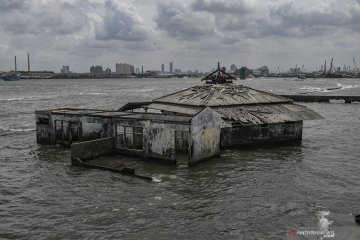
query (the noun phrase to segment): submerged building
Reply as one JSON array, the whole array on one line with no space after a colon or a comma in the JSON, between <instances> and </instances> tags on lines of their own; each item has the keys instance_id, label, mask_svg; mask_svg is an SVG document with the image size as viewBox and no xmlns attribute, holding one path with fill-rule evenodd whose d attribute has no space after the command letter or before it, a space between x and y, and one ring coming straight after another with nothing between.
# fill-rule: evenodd
<instances>
[{"instance_id":1,"label":"submerged building","mask_svg":"<svg viewBox=\"0 0 360 240\"><path fill-rule=\"evenodd\" d=\"M232 83L234 78L219 69L204 79L210 84L196 86L158 98L150 102L128 103L117 111L113 111L89 109L60 109L36 111L37 133L37 142L41 144L62 144L71 146L72 164L78 164L84 161L104 155L119 154L133 155L148 159L160 159L165 162L192 165L204 159L220 155L221 149L240 147L250 144L258 144L302 140L303 120L321 119L320 115L304 106L295 104L289 99L242 85Z\"/></svg>"}]
</instances>

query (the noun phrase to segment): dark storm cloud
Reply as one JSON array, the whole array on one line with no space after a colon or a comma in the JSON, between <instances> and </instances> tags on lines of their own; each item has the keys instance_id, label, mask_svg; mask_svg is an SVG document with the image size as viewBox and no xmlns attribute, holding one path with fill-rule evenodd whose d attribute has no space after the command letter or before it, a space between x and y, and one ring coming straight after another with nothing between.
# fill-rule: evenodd
<instances>
[{"instance_id":1,"label":"dark storm cloud","mask_svg":"<svg viewBox=\"0 0 360 240\"><path fill-rule=\"evenodd\" d=\"M60 35L71 34L80 31L86 23L86 16L80 8L69 3L55 3L53 8L41 6L37 8L28 3L28 7L14 8L10 11L3 13L1 23L2 28L7 32L17 35L23 34L42 35Z\"/></svg>"},{"instance_id":2,"label":"dark storm cloud","mask_svg":"<svg viewBox=\"0 0 360 240\"><path fill-rule=\"evenodd\" d=\"M195 0L192 5L192 8L196 11L205 11L209 12L227 14L225 13L238 14L245 14L252 13L254 10L254 6L249 3L249 1L239 0L229 0L225 1L213 0Z\"/></svg>"},{"instance_id":3,"label":"dark storm cloud","mask_svg":"<svg viewBox=\"0 0 360 240\"><path fill-rule=\"evenodd\" d=\"M142 18L139 15L134 7L124 3L118 1L112 0L107 0L105 3L105 15L101 23L97 26L96 33L96 38L100 40L116 40L133 41L137 41L146 40L149 30Z\"/></svg>"},{"instance_id":4,"label":"dark storm cloud","mask_svg":"<svg viewBox=\"0 0 360 240\"><path fill-rule=\"evenodd\" d=\"M320 36L325 34L330 35L333 33L345 28L354 31L360 31L360 9L359 0L337 1L330 2L322 1L313 2L285 1L274 1L256 0L252 1L246 0L233 1L219 0L194 0L191 6L194 14L199 14L199 12L205 12L213 14L215 21L217 31L221 32L225 36L230 33L249 38L264 38L273 36L280 37L304 37Z\"/></svg>"},{"instance_id":5,"label":"dark storm cloud","mask_svg":"<svg viewBox=\"0 0 360 240\"><path fill-rule=\"evenodd\" d=\"M25 1L26 0L0 0L0 12L5 12L9 11L13 9L18 9L22 7Z\"/></svg>"},{"instance_id":6,"label":"dark storm cloud","mask_svg":"<svg viewBox=\"0 0 360 240\"><path fill-rule=\"evenodd\" d=\"M273 24L268 24L263 30L264 35L288 36L303 37L317 36L327 34L325 35L330 35L335 32L342 29L346 29L355 31L359 31L360 11L360 7L355 1L335 1L326 6L315 8L310 7L306 8L301 8L295 3L288 3L280 5L270 9L270 15L273 20Z\"/></svg>"},{"instance_id":7,"label":"dark storm cloud","mask_svg":"<svg viewBox=\"0 0 360 240\"><path fill-rule=\"evenodd\" d=\"M155 20L157 27L161 30L165 31L170 34L170 35L179 39L192 40L196 39L199 37L204 36L202 37L211 36L214 32L214 24L212 20L211 16L202 14L195 14L181 4L176 2L166 2L158 4L158 14Z\"/></svg>"},{"instance_id":8,"label":"dark storm cloud","mask_svg":"<svg viewBox=\"0 0 360 240\"><path fill-rule=\"evenodd\" d=\"M0 0L0 59L9 59L9 54L23 54L29 51L40 54L44 59L42 64L47 64L48 59L52 59L55 70L59 68L59 62L87 67L83 70L89 71L87 65L92 65L95 60L100 58L110 66L115 59L122 58L149 64L160 65L154 62L170 58L175 61L186 64L191 59L196 66L200 55L213 60L211 56L224 56L234 62L253 58L253 62L263 62L262 57L267 56L270 63L279 57L278 53L282 52L291 60L291 54L295 62L311 48L315 56L323 56L336 49L343 58L349 58L343 48L349 49L351 57L360 51L360 46L357 42L360 35L360 0L210 0L81 0ZM73 62L67 62L69 57Z\"/></svg>"}]
</instances>

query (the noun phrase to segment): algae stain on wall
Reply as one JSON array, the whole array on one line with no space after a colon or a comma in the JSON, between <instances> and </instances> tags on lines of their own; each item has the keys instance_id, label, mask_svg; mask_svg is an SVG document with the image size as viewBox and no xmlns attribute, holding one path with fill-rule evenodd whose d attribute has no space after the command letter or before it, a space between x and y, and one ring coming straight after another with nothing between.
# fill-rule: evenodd
<instances>
[{"instance_id":1,"label":"algae stain on wall","mask_svg":"<svg viewBox=\"0 0 360 240\"><path fill-rule=\"evenodd\" d=\"M162 156L160 157L164 159L175 160L174 152L175 146L174 139L175 131L172 129L164 129L166 128L160 129L153 129L149 128L151 129L146 129L146 142L145 140L146 153L150 156L157 157Z\"/></svg>"},{"instance_id":2,"label":"algae stain on wall","mask_svg":"<svg viewBox=\"0 0 360 240\"><path fill-rule=\"evenodd\" d=\"M217 136L216 131L218 131L214 128L209 128L205 130L204 130L201 135L199 140L203 145L203 151L208 152L210 156L216 153L217 141Z\"/></svg>"}]
</instances>

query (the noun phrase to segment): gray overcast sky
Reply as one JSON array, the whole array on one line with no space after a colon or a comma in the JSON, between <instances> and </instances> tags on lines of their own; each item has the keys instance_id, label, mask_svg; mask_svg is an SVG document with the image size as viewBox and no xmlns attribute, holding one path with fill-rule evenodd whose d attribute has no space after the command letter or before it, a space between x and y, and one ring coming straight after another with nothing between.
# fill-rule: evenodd
<instances>
[{"instance_id":1,"label":"gray overcast sky","mask_svg":"<svg viewBox=\"0 0 360 240\"><path fill-rule=\"evenodd\" d=\"M162 62L167 68L170 61L174 61L174 67L184 70L197 69L206 71L216 66L218 61L227 66L234 62L238 67L244 65L255 68L266 64L272 69L287 69L297 64L310 68L320 67L324 60L333 58L336 66L349 65L353 67L353 56L360 63L360 0L184 0L180 1L158 0L0 0L0 70L13 70L13 55L17 56L19 69L25 70L27 66L26 53L30 52L32 70L53 70L58 72L63 65L69 65L72 71L81 72L88 72L91 65L100 65L114 69L116 62L127 62L139 67L143 64L145 69L159 69Z\"/></svg>"}]
</instances>

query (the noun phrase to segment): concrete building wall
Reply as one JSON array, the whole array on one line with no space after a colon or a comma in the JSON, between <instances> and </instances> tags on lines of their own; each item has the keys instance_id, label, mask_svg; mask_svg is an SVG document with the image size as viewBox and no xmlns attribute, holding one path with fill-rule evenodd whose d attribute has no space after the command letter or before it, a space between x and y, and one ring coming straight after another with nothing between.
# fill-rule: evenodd
<instances>
[{"instance_id":1,"label":"concrete building wall","mask_svg":"<svg viewBox=\"0 0 360 240\"><path fill-rule=\"evenodd\" d=\"M100 156L110 155L114 153L114 140L111 136L110 138L106 138L89 141L79 143L75 143L71 145L71 159L77 159L77 158L83 161L84 161L96 158Z\"/></svg>"},{"instance_id":2,"label":"concrete building wall","mask_svg":"<svg viewBox=\"0 0 360 240\"><path fill-rule=\"evenodd\" d=\"M36 113L37 137L37 142L44 144L52 144L61 143L61 141L65 142L69 144L74 141L86 141L95 139L104 138L112 136L113 130L111 124L110 119L103 118L97 117L91 117L79 115L69 115L55 114L40 112Z\"/></svg>"},{"instance_id":3,"label":"concrete building wall","mask_svg":"<svg viewBox=\"0 0 360 240\"><path fill-rule=\"evenodd\" d=\"M160 159L166 162L176 163L175 135L175 131L184 131L189 132L189 125L178 123L155 122L149 121L144 121L144 156L148 158L153 158Z\"/></svg>"},{"instance_id":4,"label":"concrete building wall","mask_svg":"<svg viewBox=\"0 0 360 240\"><path fill-rule=\"evenodd\" d=\"M206 108L192 119L191 126L191 158L189 164L191 165L204 159L216 156L220 156L220 134L221 130L220 126L222 121L221 115L209 108Z\"/></svg>"},{"instance_id":5,"label":"concrete building wall","mask_svg":"<svg viewBox=\"0 0 360 240\"><path fill-rule=\"evenodd\" d=\"M40 112L36 113L36 129L37 143L42 144L50 144L51 142L51 135L49 119L49 115L47 111L43 111L45 112Z\"/></svg>"},{"instance_id":6,"label":"concrete building wall","mask_svg":"<svg viewBox=\"0 0 360 240\"><path fill-rule=\"evenodd\" d=\"M184 131L189 132L190 128L190 124L178 123L162 121L129 119L130 120L118 119L114 121L114 130L117 126L121 127L125 126L130 127L141 127L143 136L142 149L136 149L124 148L116 147L116 135L115 138L115 151L119 153L141 156L145 158L150 158L164 160L162 161L167 162L176 163L175 135L175 131Z\"/></svg>"},{"instance_id":7,"label":"concrete building wall","mask_svg":"<svg viewBox=\"0 0 360 240\"><path fill-rule=\"evenodd\" d=\"M243 125L239 126L227 127L221 129L221 148L226 148L237 147L243 145L249 144L272 143L287 141L302 140L302 131L303 121L297 121L295 122L279 123L256 125Z\"/></svg>"},{"instance_id":8,"label":"concrete building wall","mask_svg":"<svg viewBox=\"0 0 360 240\"><path fill-rule=\"evenodd\" d=\"M168 162L176 162L175 147L175 129L159 128L154 128L150 127L144 129L144 153L146 158L152 158L161 159Z\"/></svg>"}]
</instances>

